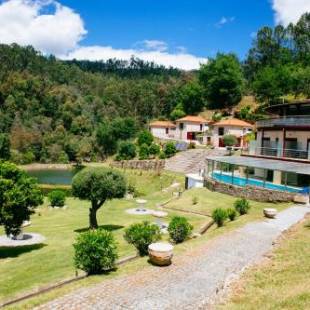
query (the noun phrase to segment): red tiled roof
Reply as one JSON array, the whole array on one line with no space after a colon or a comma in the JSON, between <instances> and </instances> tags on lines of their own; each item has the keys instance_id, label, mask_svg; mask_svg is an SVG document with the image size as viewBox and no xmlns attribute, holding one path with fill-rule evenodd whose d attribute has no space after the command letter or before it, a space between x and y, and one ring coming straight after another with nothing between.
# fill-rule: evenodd
<instances>
[{"instance_id":1,"label":"red tiled roof","mask_svg":"<svg viewBox=\"0 0 310 310\"><path fill-rule=\"evenodd\" d=\"M202 123L206 123L207 121L207 120L200 116L193 116L190 115L186 116L180 119L176 120L176 122L187 122Z\"/></svg>"},{"instance_id":2,"label":"red tiled roof","mask_svg":"<svg viewBox=\"0 0 310 310\"><path fill-rule=\"evenodd\" d=\"M168 128L175 128L176 126L175 124L169 121L155 121L151 123L150 122L150 127Z\"/></svg>"},{"instance_id":3,"label":"red tiled roof","mask_svg":"<svg viewBox=\"0 0 310 310\"><path fill-rule=\"evenodd\" d=\"M239 119L233 118L231 119L222 120L213 124L213 126L229 126L244 127L248 127L253 128L253 125L249 123Z\"/></svg>"}]
</instances>

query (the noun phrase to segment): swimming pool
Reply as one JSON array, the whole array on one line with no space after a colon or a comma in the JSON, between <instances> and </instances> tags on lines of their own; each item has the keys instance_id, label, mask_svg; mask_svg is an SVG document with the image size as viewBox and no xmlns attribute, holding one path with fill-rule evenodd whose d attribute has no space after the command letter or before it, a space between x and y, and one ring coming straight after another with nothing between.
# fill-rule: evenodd
<instances>
[{"instance_id":1,"label":"swimming pool","mask_svg":"<svg viewBox=\"0 0 310 310\"><path fill-rule=\"evenodd\" d=\"M264 182L260 180L256 179L248 178L250 179L243 178L238 176L234 176L233 183L232 182L232 178L231 174L227 174L218 172L213 172L212 177L216 180L220 182L237 185L238 186L243 186L250 185L260 187L264 187L268 189L274 190L285 191L295 193L304 193L309 192L308 188L300 188L282 185L278 184L274 184L269 182Z\"/></svg>"}]
</instances>

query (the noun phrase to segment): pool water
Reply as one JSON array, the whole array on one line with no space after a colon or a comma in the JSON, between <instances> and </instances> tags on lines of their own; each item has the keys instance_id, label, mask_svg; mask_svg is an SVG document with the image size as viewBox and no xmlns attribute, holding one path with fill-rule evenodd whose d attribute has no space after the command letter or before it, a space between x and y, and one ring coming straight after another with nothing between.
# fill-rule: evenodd
<instances>
[{"instance_id":1,"label":"pool water","mask_svg":"<svg viewBox=\"0 0 310 310\"><path fill-rule=\"evenodd\" d=\"M295 193L304 193L305 189L294 187L277 184L274 184L269 182L265 182L265 186L263 181L256 179L249 178L248 180L245 178L234 176L233 183L232 182L232 176L228 174L217 172L213 172L212 177L216 180L220 182L237 185L238 186L243 186L250 185L260 187L264 187L268 189L274 190L285 191Z\"/></svg>"},{"instance_id":2,"label":"pool water","mask_svg":"<svg viewBox=\"0 0 310 310\"><path fill-rule=\"evenodd\" d=\"M75 172L72 170L49 169L48 169L42 169L38 170L28 171L27 172L30 176L35 178L37 179L39 184L63 185L71 185L73 176L74 176Z\"/></svg>"}]
</instances>

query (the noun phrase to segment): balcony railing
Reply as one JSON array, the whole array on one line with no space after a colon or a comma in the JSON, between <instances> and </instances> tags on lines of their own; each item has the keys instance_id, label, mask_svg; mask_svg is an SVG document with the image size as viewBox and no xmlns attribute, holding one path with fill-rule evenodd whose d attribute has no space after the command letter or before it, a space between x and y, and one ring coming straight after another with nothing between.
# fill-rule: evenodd
<instances>
[{"instance_id":1,"label":"balcony railing","mask_svg":"<svg viewBox=\"0 0 310 310\"><path fill-rule=\"evenodd\" d=\"M242 151L242 155L262 156L269 157L283 158L294 159L306 160L310 160L310 150L296 149L271 148L269 147L254 147L256 148L243 149Z\"/></svg>"},{"instance_id":2,"label":"balcony railing","mask_svg":"<svg viewBox=\"0 0 310 310\"><path fill-rule=\"evenodd\" d=\"M310 126L310 115L293 115L295 116L290 116L273 118L262 120L257 121L256 124L258 128L268 127L283 126Z\"/></svg>"}]
</instances>

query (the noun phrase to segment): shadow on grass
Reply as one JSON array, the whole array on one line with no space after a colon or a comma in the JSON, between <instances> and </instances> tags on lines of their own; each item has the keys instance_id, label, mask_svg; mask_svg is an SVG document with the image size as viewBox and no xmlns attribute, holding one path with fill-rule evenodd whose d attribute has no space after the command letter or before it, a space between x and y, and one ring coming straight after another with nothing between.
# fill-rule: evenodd
<instances>
[{"instance_id":1,"label":"shadow on grass","mask_svg":"<svg viewBox=\"0 0 310 310\"><path fill-rule=\"evenodd\" d=\"M32 245L16 247L0 247L0 259L11 258L15 258L25 253L32 252L30 251L38 250L46 246L46 244L35 244L37 245Z\"/></svg>"},{"instance_id":2,"label":"shadow on grass","mask_svg":"<svg viewBox=\"0 0 310 310\"><path fill-rule=\"evenodd\" d=\"M106 225L101 225L97 228L100 229L104 229L108 231L112 231L117 230L124 228L125 227L121 225L117 225L110 224ZM85 232L91 229L88 227L86 228L82 228L74 230L74 232L80 233Z\"/></svg>"}]
</instances>

